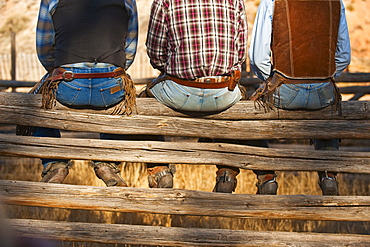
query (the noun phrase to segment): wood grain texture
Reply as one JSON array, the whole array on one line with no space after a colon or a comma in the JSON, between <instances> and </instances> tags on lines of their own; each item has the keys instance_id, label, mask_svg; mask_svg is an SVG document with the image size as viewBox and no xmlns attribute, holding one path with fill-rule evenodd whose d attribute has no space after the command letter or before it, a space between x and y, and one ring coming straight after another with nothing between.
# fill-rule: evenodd
<instances>
[{"instance_id":1,"label":"wood grain texture","mask_svg":"<svg viewBox=\"0 0 370 247\"><path fill-rule=\"evenodd\" d=\"M124 141L89 139L33 137L0 134L0 155L63 159L78 159L89 160L161 163L226 165L246 169L276 170L287 171L322 171L326 170L353 173L370 173L370 152L346 152L314 150L275 149L223 143L168 142L146 141Z\"/></svg>"},{"instance_id":2,"label":"wood grain texture","mask_svg":"<svg viewBox=\"0 0 370 247\"><path fill-rule=\"evenodd\" d=\"M139 244L161 246L368 246L370 243L370 238L365 235L312 233L276 232L250 231L244 230L212 229L151 226L128 225L120 224L105 224L74 222L67 222L45 221L25 219L12 219L7 222L11 227L15 228L21 236L37 238L41 238L68 241L76 241L118 244Z\"/></svg>"},{"instance_id":3,"label":"wood grain texture","mask_svg":"<svg viewBox=\"0 0 370 247\"><path fill-rule=\"evenodd\" d=\"M273 219L329 220L334 221L370 221L370 196L323 196L301 195L263 195L229 194L173 189L158 189L106 187L87 186L19 181L10 181L0 180L0 195L4 203L29 206L64 208L70 209L93 210L120 212L153 213L164 214L210 216Z\"/></svg>"}]
</instances>

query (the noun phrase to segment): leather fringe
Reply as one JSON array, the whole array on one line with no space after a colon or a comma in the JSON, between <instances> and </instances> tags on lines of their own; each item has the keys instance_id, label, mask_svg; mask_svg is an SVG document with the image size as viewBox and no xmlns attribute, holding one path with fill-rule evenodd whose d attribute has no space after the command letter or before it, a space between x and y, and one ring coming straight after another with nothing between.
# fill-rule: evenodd
<instances>
[{"instance_id":1,"label":"leather fringe","mask_svg":"<svg viewBox=\"0 0 370 247\"><path fill-rule=\"evenodd\" d=\"M248 99L255 102L255 108L259 110L262 108L266 113L276 107L274 105L275 101L274 97L275 89L283 84L288 84L292 80L287 80L281 75L275 72L274 75L265 80L253 94ZM342 97L340 93L339 89L334 79L335 78L330 78L330 81L334 87L334 101L332 105L333 107L333 111L337 111L340 117L342 115L341 104Z\"/></svg>"},{"instance_id":2,"label":"leather fringe","mask_svg":"<svg viewBox=\"0 0 370 247\"><path fill-rule=\"evenodd\" d=\"M111 115L125 115L130 116L136 109L136 89L134 83L128 74L125 73L119 77L121 77L124 86L125 96L121 102L114 106ZM51 76L46 75L28 92L35 94L42 94L42 98L41 109L53 109L56 105L56 92L58 87L59 81L53 81L50 79L54 76L54 72ZM19 125L16 128L16 135L28 136L32 136L36 127L29 126Z\"/></svg>"},{"instance_id":3,"label":"leather fringe","mask_svg":"<svg viewBox=\"0 0 370 247\"><path fill-rule=\"evenodd\" d=\"M273 77L268 77L259 87L248 99L254 101L255 108L259 110L263 109L265 113L268 112L273 109L274 105L274 100L273 95L275 91L276 88L282 84L283 83L280 83L276 85L271 86L271 82L273 79Z\"/></svg>"},{"instance_id":4,"label":"leather fringe","mask_svg":"<svg viewBox=\"0 0 370 247\"><path fill-rule=\"evenodd\" d=\"M137 114L136 101L136 89L134 83L129 75L125 73L121 77L124 84L125 98L120 103L115 106L114 107L112 112L111 115L122 115L131 116L134 110Z\"/></svg>"},{"instance_id":5,"label":"leather fringe","mask_svg":"<svg viewBox=\"0 0 370 247\"><path fill-rule=\"evenodd\" d=\"M342 98L339 88L335 82L333 78L332 81L332 83L334 87L335 91L335 99L333 104L334 108L334 111L337 111L339 116L342 116L342 111L341 104Z\"/></svg>"}]
</instances>

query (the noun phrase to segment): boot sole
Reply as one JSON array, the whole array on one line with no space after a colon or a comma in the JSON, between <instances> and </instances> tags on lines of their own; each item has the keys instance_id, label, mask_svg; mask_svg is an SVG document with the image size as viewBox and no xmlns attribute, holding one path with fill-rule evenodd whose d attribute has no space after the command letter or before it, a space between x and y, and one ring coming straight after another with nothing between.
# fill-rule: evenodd
<instances>
[{"instance_id":1,"label":"boot sole","mask_svg":"<svg viewBox=\"0 0 370 247\"><path fill-rule=\"evenodd\" d=\"M338 186L336 180L332 180L326 179L324 180L322 180L320 184L320 187L322 191L322 195L330 195L335 196L339 194L338 191Z\"/></svg>"},{"instance_id":2,"label":"boot sole","mask_svg":"<svg viewBox=\"0 0 370 247\"><path fill-rule=\"evenodd\" d=\"M234 189L234 184L230 182L218 182L215 187L214 186L213 192L224 193L232 193Z\"/></svg>"},{"instance_id":3,"label":"boot sole","mask_svg":"<svg viewBox=\"0 0 370 247\"><path fill-rule=\"evenodd\" d=\"M263 185L259 194L268 195L276 195L277 193L278 186L276 182L270 182L268 183L267 183Z\"/></svg>"},{"instance_id":4,"label":"boot sole","mask_svg":"<svg viewBox=\"0 0 370 247\"><path fill-rule=\"evenodd\" d=\"M172 175L166 174L168 175L163 176L159 182L158 184L158 188L173 188L173 179Z\"/></svg>"}]
</instances>

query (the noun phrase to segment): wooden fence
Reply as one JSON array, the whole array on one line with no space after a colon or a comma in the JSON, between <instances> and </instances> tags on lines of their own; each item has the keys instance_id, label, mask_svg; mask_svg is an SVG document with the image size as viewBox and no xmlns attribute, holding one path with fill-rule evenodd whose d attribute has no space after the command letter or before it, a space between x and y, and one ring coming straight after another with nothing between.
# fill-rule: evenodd
<instances>
[{"instance_id":1,"label":"wooden fence","mask_svg":"<svg viewBox=\"0 0 370 247\"><path fill-rule=\"evenodd\" d=\"M0 93L0 124L27 125L58 128L64 130L112 133L119 134L154 134L170 136L242 139L279 139L330 138L370 139L370 113L368 101L342 101L342 115L330 108L317 111L287 111L276 109L266 112L262 109L256 109L253 102L242 101L220 114L191 116L176 112L149 98L138 98L137 114L130 116L112 116L109 111L73 110L58 104L54 110L44 110L40 108L40 95L16 93ZM1 180L0 185L0 195L4 203L14 205L123 212L135 212L176 215L215 216L266 219L285 219L370 222L370 196L323 196L297 195L283 196L235 194L225 194L174 189L113 188ZM319 151L263 148L222 143L213 143L97 140L72 138L45 138L0 134L0 155L21 157L58 158L115 161L209 165L221 164L246 169L274 170L278 163L280 171L321 171L325 169L338 172L370 174L370 152ZM263 231L223 229L170 227L74 222L64 222L29 219L10 219L9 223L23 236L40 237L65 241L80 241L101 243L176 246L264 246L269 245L288 246L370 246L370 235Z\"/></svg>"},{"instance_id":2,"label":"wooden fence","mask_svg":"<svg viewBox=\"0 0 370 247\"><path fill-rule=\"evenodd\" d=\"M11 75L11 54L0 54L0 87L11 87L15 88L20 87L31 87L45 74L45 70L37 59L37 55L33 53L16 53L16 69L15 67L16 74L16 80L12 80ZM337 80L337 82L342 83L341 88L341 94L352 94L351 100L357 100L367 94L370 94L370 73L343 73ZM158 71L152 68L146 53L141 51L137 53L133 65L129 68L128 72L135 80L136 84L144 84L158 75ZM240 84L252 86L252 90L256 88L261 81L257 78L252 76L247 65L244 72L243 70L243 76ZM360 85L345 85L349 83L360 83Z\"/></svg>"},{"instance_id":3,"label":"wooden fence","mask_svg":"<svg viewBox=\"0 0 370 247\"><path fill-rule=\"evenodd\" d=\"M46 71L41 64L38 59L36 53L17 53L16 58L16 81L25 81L34 82L39 80L46 72ZM137 53L135 60L132 66L129 68L128 73L134 78L147 78L156 76L158 72L151 67L149 60L145 52ZM0 80L11 80L11 54L0 54Z\"/></svg>"}]
</instances>

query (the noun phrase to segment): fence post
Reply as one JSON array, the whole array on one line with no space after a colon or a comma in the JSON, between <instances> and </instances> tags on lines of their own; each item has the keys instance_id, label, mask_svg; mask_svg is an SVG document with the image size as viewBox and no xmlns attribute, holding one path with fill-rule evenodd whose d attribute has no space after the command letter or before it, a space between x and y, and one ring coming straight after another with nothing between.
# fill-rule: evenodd
<instances>
[{"instance_id":1,"label":"fence post","mask_svg":"<svg viewBox=\"0 0 370 247\"><path fill-rule=\"evenodd\" d=\"M11 80L15 81L16 79L16 33L12 31L10 32L11 40ZM16 88L14 87L12 87L12 92L15 92L16 90Z\"/></svg>"}]
</instances>

